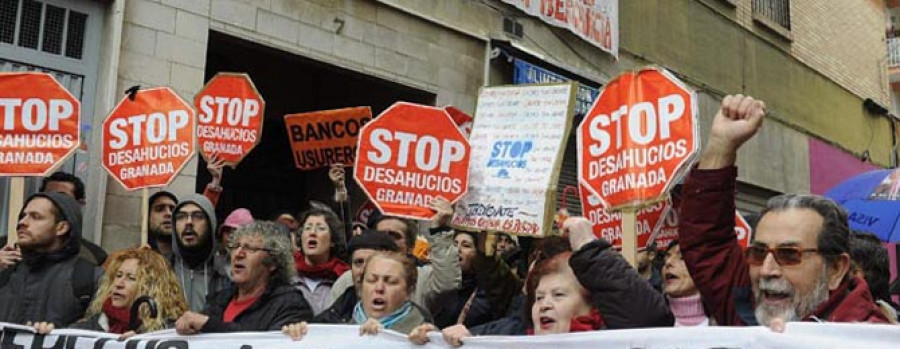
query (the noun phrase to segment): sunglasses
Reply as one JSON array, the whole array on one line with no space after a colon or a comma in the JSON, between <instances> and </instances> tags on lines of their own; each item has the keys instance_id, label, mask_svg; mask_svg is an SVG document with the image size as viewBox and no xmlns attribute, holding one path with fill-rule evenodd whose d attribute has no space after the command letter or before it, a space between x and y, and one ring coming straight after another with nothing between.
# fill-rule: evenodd
<instances>
[{"instance_id":1,"label":"sunglasses","mask_svg":"<svg viewBox=\"0 0 900 349\"><path fill-rule=\"evenodd\" d=\"M770 248L766 246L752 245L745 250L747 261L750 265L759 266L763 264L769 253L772 253L777 263L782 266L791 266L801 263L805 253L821 253L818 249L813 248L807 249L802 249L798 247L782 246L783 247Z\"/></svg>"}]
</instances>

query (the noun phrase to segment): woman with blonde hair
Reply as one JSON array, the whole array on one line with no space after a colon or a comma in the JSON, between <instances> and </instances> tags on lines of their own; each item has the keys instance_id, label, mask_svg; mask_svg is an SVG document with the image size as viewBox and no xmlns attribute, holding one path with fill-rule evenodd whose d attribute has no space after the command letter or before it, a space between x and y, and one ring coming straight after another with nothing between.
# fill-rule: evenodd
<instances>
[{"instance_id":1,"label":"woman with blonde hair","mask_svg":"<svg viewBox=\"0 0 900 349\"><path fill-rule=\"evenodd\" d=\"M104 276L101 278L98 290L83 319L73 324L70 328L98 331L121 334L127 337L136 333L151 332L173 327L174 322L188 309L184 295L173 271L164 257L146 247L137 247L116 252L106 261ZM136 323L130 323L131 308L137 298L147 295L155 301L158 315L152 316L148 305L141 306Z\"/></svg>"}]
</instances>

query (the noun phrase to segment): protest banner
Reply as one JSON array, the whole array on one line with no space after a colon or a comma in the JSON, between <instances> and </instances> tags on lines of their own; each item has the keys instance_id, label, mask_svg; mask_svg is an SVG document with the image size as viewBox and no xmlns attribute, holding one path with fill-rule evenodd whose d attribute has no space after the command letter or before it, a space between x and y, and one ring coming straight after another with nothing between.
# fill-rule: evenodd
<instances>
[{"instance_id":1,"label":"protest banner","mask_svg":"<svg viewBox=\"0 0 900 349\"><path fill-rule=\"evenodd\" d=\"M544 236L551 230L556 207L555 202L556 188L566 140L571 126L571 117L575 101L575 84L571 83L536 85L517 85L482 88L476 107L475 122L470 140L472 144L472 152L468 193L457 206L452 224L463 229L479 231L486 230L526 236Z\"/></svg>"},{"instance_id":2,"label":"protest banner","mask_svg":"<svg viewBox=\"0 0 900 349\"><path fill-rule=\"evenodd\" d=\"M491 336L464 338L465 349L500 348L575 349L580 348L778 348L863 348L870 349L895 348L900 338L900 327L887 325L835 323L788 322L783 333L775 333L765 327L691 327L608 330L547 335ZM116 340L119 335L92 331L65 329L54 330L48 335L38 335L28 327L0 322L0 348L124 349L129 348L160 349L206 349L301 348L354 348L381 349L407 348L414 349L453 348L442 339L441 332L433 331L428 334L429 342L423 345L412 344L406 334L384 329L376 335L359 335L359 325L340 325L310 324L308 332L300 341L294 341L280 332L240 332L178 336L173 329L138 335L123 341Z\"/></svg>"},{"instance_id":3,"label":"protest banner","mask_svg":"<svg viewBox=\"0 0 900 349\"><path fill-rule=\"evenodd\" d=\"M465 194L468 182L470 147L468 141L444 109L402 102L397 102L363 127L360 133L354 169L354 179L383 214L416 219L430 219L436 214L428 206L435 197L441 196L453 203Z\"/></svg>"},{"instance_id":4,"label":"protest banner","mask_svg":"<svg viewBox=\"0 0 900 349\"><path fill-rule=\"evenodd\" d=\"M10 176L8 196L8 244L14 244L18 238L15 233L19 212L24 204L24 176L46 176L78 148L80 140L81 102L76 98L49 73L25 72L23 73L0 73L0 113L3 131L0 140L0 176Z\"/></svg>"},{"instance_id":5,"label":"protest banner","mask_svg":"<svg viewBox=\"0 0 900 349\"><path fill-rule=\"evenodd\" d=\"M339 109L285 115L284 119L296 167L302 170L309 170L326 167L332 164L340 164L353 167L355 160L358 136L363 126L372 120L371 107L355 107Z\"/></svg>"},{"instance_id":6,"label":"protest banner","mask_svg":"<svg viewBox=\"0 0 900 349\"><path fill-rule=\"evenodd\" d=\"M235 73L217 73L195 97L194 102L197 113L197 137L200 153L207 161L215 154L229 166L234 167L257 145L262 136L265 102L248 75Z\"/></svg>"},{"instance_id":7,"label":"protest banner","mask_svg":"<svg viewBox=\"0 0 900 349\"><path fill-rule=\"evenodd\" d=\"M567 29L588 42L606 52L618 57L619 30L618 25L618 0L503 0L503 2L510 4L531 15L539 18L547 24Z\"/></svg>"},{"instance_id":8,"label":"protest banner","mask_svg":"<svg viewBox=\"0 0 900 349\"><path fill-rule=\"evenodd\" d=\"M101 133L101 166L127 190L142 189L142 201L145 206L148 200L147 188L168 185L171 181L194 154L195 126L195 113L191 107L168 87L136 91L123 98L103 122ZM143 206L142 213L142 242L147 243L146 219L149 209Z\"/></svg>"},{"instance_id":9,"label":"protest banner","mask_svg":"<svg viewBox=\"0 0 900 349\"><path fill-rule=\"evenodd\" d=\"M357 222L361 223L366 224L371 216L376 213L378 209L376 205L370 200L366 200L359 208L354 216L353 222Z\"/></svg>"},{"instance_id":10,"label":"protest banner","mask_svg":"<svg viewBox=\"0 0 900 349\"><path fill-rule=\"evenodd\" d=\"M471 134L474 119L469 115L457 108L452 106L445 106L444 109L451 117L454 122L467 139Z\"/></svg>"},{"instance_id":11,"label":"protest banner","mask_svg":"<svg viewBox=\"0 0 900 349\"><path fill-rule=\"evenodd\" d=\"M661 249L665 248L674 240L678 238L678 214L677 210L673 208L668 213L663 221L662 225L649 240L656 242L657 247ZM735 211L735 234L739 244L743 249L747 248L752 237L752 228L739 212Z\"/></svg>"},{"instance_id":12,"label":"protest banner","mask_svg":"<svg viewBox=\"0 0 900 349\"><path fill-rule=\"evenodd\" d=\"M633 262L636 249L635 234L635 213L643 206L663 199L665 195L685 172L698 152L700 143L695 93L667 71L651 67L621 74L604 87L592 108L578 128L577 134L578 174L579 180L611 210L621 210L623 214L623 254L629 262Z\"/></svg>"},{"instance_id":13,"label":"protest banner","mask_svg":"<svg viewBox=\"0 0 900 349\"><path fill-rule=\"evenodd\" d=\"M610 242L614 247L621 248L622 244L622 212L607 212L601 200L586 189L584 185L579 185L580 199L584 216L592 223L593 232L598 238L602 238ZM651 241L651 236L660 229L672 206L669 199L643 207L637 214L636 219L637 246L639 250L648 246Z\"/></svg>"}]
</instances>

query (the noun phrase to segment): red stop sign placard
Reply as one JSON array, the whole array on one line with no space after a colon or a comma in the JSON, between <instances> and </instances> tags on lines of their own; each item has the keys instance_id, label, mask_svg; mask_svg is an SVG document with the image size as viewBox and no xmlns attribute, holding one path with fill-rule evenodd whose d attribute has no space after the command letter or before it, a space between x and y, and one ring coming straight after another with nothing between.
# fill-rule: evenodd
<instances>
[{"instance_id":1,"label":"red stop sign placard","mask_svg":"<svg viewBox=\"0 0 900 349\"><path fill-rule=\"evenodd\" d=\"M606 212L601 200L586 189L584 185L579 185L581 204L584 215L592 224L593 231L595 235L608 241L615 247L622 247L622 212ZM639 249L646 247L653 233L661 227L663 220L671 206L668 199L645 207L638 211L636 218L637 245Z\"/></svg>"},{"instance_id":2,"label":"red stop sign placard","mask_svg":"<svg viewBox=\"0 0 900 349\"><path fill-rule=\"evenodd\" d=\"M0 176L45 176L78 147L80 140L80 102L49 74L28 72L26 73L0 73L0 112L2 132L0 136Z\"/></svg>"},{"instance_id":3,"label":"red stop sign placard","mask_svg":"<svg viewBox=\"0 0 900 349\"><path fill-rule=\"evenodd\" d=\"M129 190L167 185L188 161L194 153L195 115L191 107L169 88L164 87L137 91L134 101L124 97L103 122L101 135L102 149L102 166L118 181Z\"/></svg>"},{"instance_id":4,"label":"red stop sign placard","mask_svg":"<svg viewBox=\"0 0 900 349\"><path fill-rule=\"evenodd\" d=\"M200 152L207 161L215 152L230 166L234 167L256 146L261 138L265 106L265 102L248 75L233 73L218 73L195 97L194 102L197 112L197 135Z\"/></svg>"},{"instance_id":5,"label":"red stop sign placard","mask_svg":"<svg viewBox=\"0 0 900 349\"><path fill-rule=\"evenodd\" d=\"M587 185L588 189L602 200L606 206L616 210L625 207L637 207L647 202L660 200L684 171L699 149L699 143L696 100L694 92L666 71L654 68L648 68L635 72L627 72L619 76L602 89L593 106L577 129L579 169L579 180Z\"/></svg>"},{"instance_id":6,"label":"red stop sign placard","mask_svg":"<svg viewBox=\"0 0 900 349\"><path fill-rule=\"evenodd\" d=\"M450 117L443 109L409 103L397 102L363 127L360 133L354 169L354 178L383 214L418 219L429 219L436 213L427 207L435 197L441 196L453 203L467 192L470 147L467 140Z\"/></svg>"}]
</instances>

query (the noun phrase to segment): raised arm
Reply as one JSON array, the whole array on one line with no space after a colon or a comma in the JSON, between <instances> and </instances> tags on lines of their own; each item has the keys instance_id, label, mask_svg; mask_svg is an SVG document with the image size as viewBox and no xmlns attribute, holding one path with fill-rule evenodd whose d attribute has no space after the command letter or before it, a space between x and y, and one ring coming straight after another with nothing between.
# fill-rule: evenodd
<instances>
[{"instance_id":1,"label":"raised arm","mask_svg":"<svg viewBox=\"0 0 900 349\"><path fill-rule=\"evenodd\" d=\"M679 214L679 243L687 267L702 296L705 307L720 325L737 325L736 320L739 316L736 305L736 301L749 299L750 287L749 275L742 251L735 237L734 228L735 196L737 170L734 166L737 151L741 145L756 133L761 126L765 112L765 104L752 98L737 95L724 97L720 109L714 118L707 146L697 166L686 178L683 189L684 195ZM752 314L743 314L746 319L752 322Z\"/></svg>"}]
</instances>

